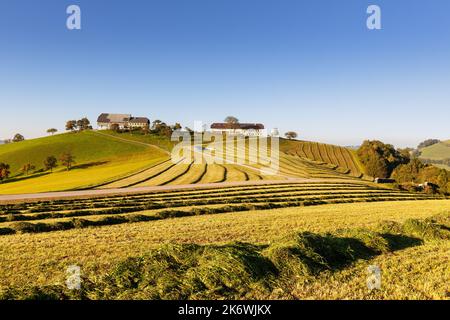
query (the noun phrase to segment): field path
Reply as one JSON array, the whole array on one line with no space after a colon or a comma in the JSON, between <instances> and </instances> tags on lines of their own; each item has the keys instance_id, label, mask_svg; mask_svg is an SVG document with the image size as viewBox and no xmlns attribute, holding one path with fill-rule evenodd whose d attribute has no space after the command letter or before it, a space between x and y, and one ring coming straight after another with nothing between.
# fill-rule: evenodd
<instances>
[{"instance_id":1,"label":"field path","mask_svg":"<svg viewBox=\"0 0 450 320\"><path fill-rule=\"evenodd\" d=\"M92 131L96 134L111 138L125 142L129 143L134 144L142 145L155 148L165 153L165 154L170 155L170 152L156 145L139 141L132 140L119 137L112 135L107 134L99 131Z\"/></svg>"}]
</instances>

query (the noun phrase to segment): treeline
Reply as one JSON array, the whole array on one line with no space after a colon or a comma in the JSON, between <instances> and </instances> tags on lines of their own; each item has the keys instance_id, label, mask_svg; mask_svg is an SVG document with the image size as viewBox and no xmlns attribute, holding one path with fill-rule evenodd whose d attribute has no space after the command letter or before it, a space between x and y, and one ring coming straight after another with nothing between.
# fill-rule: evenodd
<instances>
[{"instance_id":1,"label":"treeline","mask_svg":"<svg viewBox=\"0 0 450 320\"><path fill-rule=\"evenodd\" d=\"M450 158L445 158L447 159L438 159L440 160L434 159L421 159L424 163L429 164L436 164L445 165L450 167Z\"/></svg>"},{"instance_id":2,"label":"treeline","mask_svg":"<svg viewBox=\"0 0 450 320\"><path fill-rule=\"evenodd\" d=\"M423 162L417 158L413 149L395 149L394 146L375 140L374 141L366 140L357 151L358 156L363 165L365 166L366 172L369 176L383 178L391 178L396 180L396 182L404 187L413 187L417 184L421 184L428 182L438 186L440 192L445 193L450 193L450 172L448 171Z\"/></svg>"},{"instance_id":3,"label":"treeline","mask_svg":"<svg viewBox=\"0 0 450 320\"><path fill-rule=\"evenodd\" d=\"M57 168L60 163L68 172L76 162L75 158L71 152L65 152L60 155L59 159L52 155L46 157L43 163L43 169L36 171L36 166L31 163L27 163L22 166L20 170L23 175L29 175L31 171L35 173L40 172L48 171L53 172L53 169ZM10 165L6 163L0 162L0 183L10 178L11 173L10 169Z\"/></svg>"},{"instance_id":4,"label":"treeline","mask_svg":"<svg viewBox=\"0 0 450 320\"><path fill-rule=\"evenodd\" d=\"M417 149L419 149L419 150L424 148L441 142L440 140L436 139L428 139L422 142L418 145Z\"/></svg>"}]
</instances>

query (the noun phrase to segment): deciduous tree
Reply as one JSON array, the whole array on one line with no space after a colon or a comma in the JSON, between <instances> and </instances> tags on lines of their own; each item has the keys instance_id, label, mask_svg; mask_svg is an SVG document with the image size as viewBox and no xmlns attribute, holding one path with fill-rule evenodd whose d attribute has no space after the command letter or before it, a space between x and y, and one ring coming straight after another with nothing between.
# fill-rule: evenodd
<instances>
[{"instance_id":1,"label":"deciduous tree","mask_svg":"<svg viewBox=\"0 0 450 320\"><path fill-rule=\"evenodd\" d=\"M57 167L57 160L55 156L49 156L45 159L44 164L44 166L47 171L50 170L52 172L53 169Z\"/></svg>"},{"instance_id":2,"label":"deciduous tree","mask_svg":"<svg viewBox=\"0 0 450 320\"><path fill-rule=\"evenodd\" d=\"M285 133L285 137L289 139L289 140L297 138L297 136L298 136L296 132L292 131L289 131Z\"/></svg>"},{"instance_id":3,"label":"deciduous tree","mask_svg":"<svg viewBox=\"0 0 450 320\"><path fill-rule=\"evenodd\" d=\"M71 152L66 152L61 155L60 160L61 164L66 167L67 171L69 171L74 163L75 163L75 158L72 154Z\"/></svg>"},{"instance_id":4,"label":"deciduous tree","mask_svg":"<svg viewBox=\"0 0 450 320\"><path fill-rule=\"evenodd\" d=\"M12 140L14 142L20 142L25 140L24 136L18 133L17 133Z\"/></svg>"},{"instance_id":5,"label":"deciduous tree","mask_svg":"<svg viewBox=\"0 0 450 320\"><path fill-rule=\"evenodd\" d=\"M65 125L66 131L75 131L77 128L77 121L75 120L70 120L66 122L66 127Z\"/></svg>"},{"instance_id":6,"label":"deciduous tree","mask_svg":"<svg viewBox=\"0 0 450 320\"><path fill-rule=\"evenodd\" d=\"M29 171L35 170L35 166L29 163L28 163L24 165L23 165L21 169L22 173L26 174L27 176L29 173Z\"/></svg>"},{"instance_id":7,"label":"deciduous tree","mask_svg":"<svg viewBox=\"0 0 450 320\"><path fill-rule=\"evenodd\" d=\"M47 130L47 134L48 133L52 135L58 131L56 128L51 128Z\"/></svg>"},{"instance_id":8,"label":"deciduous tree","mask_svg":"<svg viewBox=\"0 0 450 320\"><path fill-rule=\"evenodd\" d=\"M2 181L2 182L8 178L10 174L10 166L8 164L4 163L0 163L0 181Z\"/></svg>"}]
</instances>

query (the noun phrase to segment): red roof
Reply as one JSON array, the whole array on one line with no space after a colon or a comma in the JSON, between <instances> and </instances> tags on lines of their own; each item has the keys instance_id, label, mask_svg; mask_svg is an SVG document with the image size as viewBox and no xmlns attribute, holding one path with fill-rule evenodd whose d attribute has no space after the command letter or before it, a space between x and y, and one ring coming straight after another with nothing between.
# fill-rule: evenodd
<instances>
[{"instance_id":1,"label":"red roof","mask_svg":"<svg viewBox=\"0 0 450 320\"><path fill-rule=\"evenodd\" d=\"M248 129L260 130L264 129L264 125L259 123L234 123L236 124L230 123L214 123L211 125L211 129L245 129L250 130Z\"/></svg>"}]
</instances>

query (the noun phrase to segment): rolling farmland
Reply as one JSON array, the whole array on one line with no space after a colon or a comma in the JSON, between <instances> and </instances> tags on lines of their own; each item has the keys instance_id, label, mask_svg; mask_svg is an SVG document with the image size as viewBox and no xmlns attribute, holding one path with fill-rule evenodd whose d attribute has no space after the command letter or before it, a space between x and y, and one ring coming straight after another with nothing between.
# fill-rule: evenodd
<instances>
[{"instance_id":1,"label":"rolling farmland","mask_svg":"<svg viewBox=\"0 0 450 320\"><path fill-rule=\"evenodd\" d=\"M324 163L334 165L337 170L355 177L362 177L363 173L356 157L352 152L346 148L337 146L313 142L298 141L282 140L280 147L281 151L292 156L311 160L320 163Z\"/></svg>"},{"instance_id":2,"label":"rolling farmland","mask_svg":"<svg viewBox=\"0 0 450 320\"><path fill-rule=\"evenodd\" d=\"M100 186L101 189L169 185L196 184L206 183L267 180L304 178L319 179L343 179L354 180L363 176L352 153L345 148L322 144L297 142L297 148L310 150L306 152L281 152L279 160L279 174L268 176L260 173L261 164L249 164L249 146L228 146L224 150L224 154L232 154L233 164L227 163L225 156L222 164L207 164L205 160L199 165L192 160L190 163L174 163L168 160L162 164L158 164L142 172ZM294 145L292 141L284 142Z\"/></svg>"},{"instance_id":3,"label":"rolling farmland","mask_svg":"<svg viewBox=\"0 0 450 320\"><path fill-rule=\"evenodd\" d=\"M179 160L175 163L158 147L148 146L143 137L128 142L127 138L111 136L120 145L129 143L143 151L123 157L140 159L135 163L106 155L110 164L123 169L102 175L102 165L77 169L72 172L58 171L42 177L30 177L38 191L54 190L43 182L64 184L66 190L83 190L90 193L83 196L57 196L48 199L2 201L0 208L0 299L36 297L54 299L260 299L301 299L313 297L319 299L374 298L444 298L446 294L444 285L450 277L443 269L450 236L448 234L450 202L445 197L430 194L401 191L367 181L354 154L345 148L317 143L282 140L280 144L279 171L274 175L261 174L262 165L247 162L250 147L235 146L225 150L236 154L234 162L212 163ZM369 263L381 264L386 272L385 290L370 294L365 289L365 271ZM66 267L74 264L82 267L85 281L81 292L68 292L63 285ZM396 279L395 272L402 272L406 279L417 281L418 287L405 291L409 281ZM415 262L418 256L425 264L434 266L431 272ZM90 183L68 179L82 173ZM140 280L135 284L128 285L130 271ZM18 181L2 185L9 193ZM159 190L149 191L141 188L157 186ZM108 134L98 134L96 138L109 139ZM344 280L349 286L338 286ZM195 148L186 152L195 154Z\"/></svg>"},{"instance_id":4,"label":"rolling farmland","mask_svg":"<svg viewBox=\"0 0 450 320\"><path fill-rule=\"evenodd\" d=\"M32 294L53 299L67 298L76 299L170 299L193 298L200 294L205 298L223 298L228 299L253 298L271 299L314 298L318 299L373 298L384 299L445 298L449 274L445 269L449 235L440 224L449 225L449 200L432 200L412 201L416 195L399 195L362 185L322 184L302 184L298 185L278 185L170 192L121 197L108 197L80 200L58 200L2 205L2 217L13 221L0 222L0 255L0 297L26 298ZM202 278L206 286L184 293L179 290L171 291L167 285L177 283L178 279L186 284L185 274L186 264L191 259L198 268L205 268L212 273ZM270 258L281 274L264 273L263 278L276 286L262 290L246 286L246 279L253 279L252 274L242 275L238 270L259 270L263 257ZM63 285L66 267L72 264L81 266L84 274L95 282L93 289L87 281L82 294L66 292ZM162 280L134 290L121 280L130 270L140 270L138 261L150 264L148 270L159 270L164 277L155 277L140 271L142 281ZM370 293L365 289L366 267L374 263L383 267L383 290ZM298 244L298 250L314 250L327 265L309 265L308 260L294 255L279 256L285 248L297 248L293 240L305 238L306 242ZM229 281L231 275L234 286L215 287L208 279L212 277L221 283ZM256 264L252 268L240 259L250 254ZM319 248L324 245L329 246L334 252L331 256ZM158 261L171 267L173 272L157 267ZM205 249L210 253L206 257L196 256ZM171 208L154 208L159 204L170 204ZM219 267L211 268L209 261L219 263ZM353 254L340 256L351 247ZM272 291L279 286L286 289L282 292ZM409 285L412 280L416 284L412 289ZM103 283L107 279L117 279L112 282ZM340 245L350 246L341 251ZM137 207L146 203L148 208ZM344 282L349 285L338 286ZM161 291L152 290L163 287Z\"/></svg>"},{"instance_id":5,"label":"rolling farmland","mask_svg":"<svg viewBox=\"0 0 450 320\"><path fill-rule=\"evenodd\" d=\"M167 192L129 195L108 196L84 199L65 199L0 205L0 233L5 234L46 232L78 228L145 221L149 221L186 216L264 209L344 203L363 202L421 200L439 199L432 195L403 192L378 187L374 185L354 182L347 182L343 181L306 183L291 183L214 188L212 189L171 191Z\"/></svg>"},{"instance_id":6,"label":"rolling farmland","mask_svg":"<svg viewBox=\"0 0 450 320\"><path fill-rule=\"evenodd\" d=\"M100 189L212 183L244 181L279 180L302 178L337 179L356 179L362 176L356 159L352 153L345 148L322 144L282 140L278 173L274 175L261 174L261 164L249 163L249 152L259 152L247 144L244 146L226 145L225 150L226 155L232 154L233 163L229 163L224 153L223 163L205 163L184 162L173 163L167 150L172 147L170 141L150 135L117 134L110 132L83 132L65 134L32 140L10 145L0 146L0 161L12 164L12 178L5 183L0 184L0 194L13 194L98 188ZM73 169L67 172L64 168L59 167L53 172L45 172L41 167L46 156L59 154L68 150L74 154L76 163ZM17 172L23 163L35 164L37 172L26 176ZM189 152L196 153L195 148Z\"/></svg>"}]
</instances>

